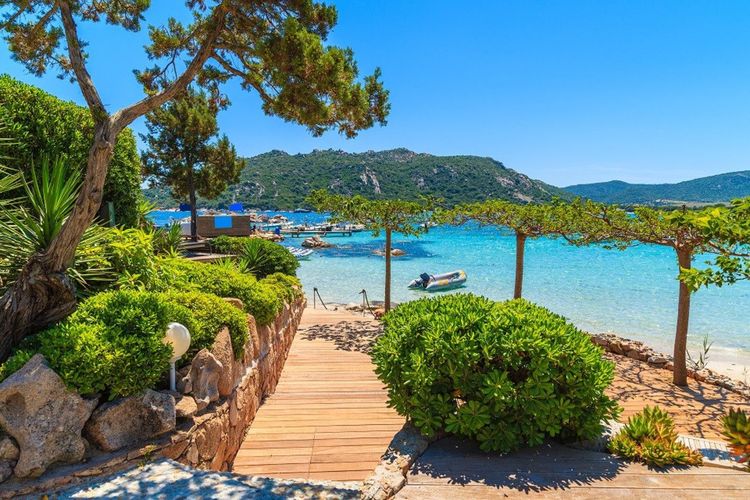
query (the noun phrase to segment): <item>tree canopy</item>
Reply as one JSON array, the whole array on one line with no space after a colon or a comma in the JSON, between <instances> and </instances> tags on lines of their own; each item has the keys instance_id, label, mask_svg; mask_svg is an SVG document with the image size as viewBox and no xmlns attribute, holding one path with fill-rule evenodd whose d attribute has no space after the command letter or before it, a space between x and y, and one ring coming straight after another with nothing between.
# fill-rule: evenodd
<instances>
[{"instance_id":1,"label":"tree canopy","mask_svg":"<svg viewBox=\"0 0 750 500\"><path fill-rule=\"evenodd\" d=\"M103 189L118 135L135 120L178 96L192 82L204 89L216 103L226 101L221 85L236 78L243 89L257 92L264 112L305 126L316 136L333 129L351 138L360 130L384 122L389 111L388 94L379 79L379 69L361 80L352 50L324 44L337 19L336 8L311 0L185 0L188 23L171 16L164 24L148 26L150 42L144 48L152 66L135 70L136 77L143 86L145 97L110 113L87 65L87 49L95 49L80 37L79 23L101 23L139 33L151 2L147 0L0 0L0 26L14 59L23 64L32 74L41 75L52 69L77 82L94 121L93 142L88 153L86 171L74 209L49 247L30 257L13 286L0 299L0 361L6 357L15 343L37 328L64 318L75 308L75 293L64 272L73 260L78 243L100 207Z\"/></svg>"},{"instance_id":2,"label":"tree canopy","mask_svg":"<svg viewBox=\"0 0 750 500\"><path fill-rule=\"evenodd\" d=\"M149 133L140 135L149 148L142 156L144 174L150 177L153 183L169 186L175 196L189 199L191 208L191 236L196 239L196 194L206 198L212 198L219 195L229 183L236 182L243 163L238 159L234 148L226 136L218 137L219 131L217 120L218 105L209 100L206 94L189 87L182 95L167 104L148 113L146 124Z\"/></svg>"}]
</instances>

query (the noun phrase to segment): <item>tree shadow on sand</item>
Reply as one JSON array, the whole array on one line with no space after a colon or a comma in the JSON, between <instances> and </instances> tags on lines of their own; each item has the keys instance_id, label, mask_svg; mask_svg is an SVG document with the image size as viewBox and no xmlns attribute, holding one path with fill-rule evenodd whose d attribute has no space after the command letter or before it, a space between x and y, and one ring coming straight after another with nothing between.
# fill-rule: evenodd
<instances>
[{"instance_id":1,"label":"tree shadow on sand","mask_svg":"<svg viewBox=\"0 0 750 500\"><path fill-rule=\"evenodd\" d=\"M370 354L373 344L382 333L382 326L380 323L370 320L366 316L360 321L341 321L335 324L315 325L299 329L298 337L304 340L325 340L334 342L337 349L347 351L359 352Z\"/></svg>"}]
</instances>

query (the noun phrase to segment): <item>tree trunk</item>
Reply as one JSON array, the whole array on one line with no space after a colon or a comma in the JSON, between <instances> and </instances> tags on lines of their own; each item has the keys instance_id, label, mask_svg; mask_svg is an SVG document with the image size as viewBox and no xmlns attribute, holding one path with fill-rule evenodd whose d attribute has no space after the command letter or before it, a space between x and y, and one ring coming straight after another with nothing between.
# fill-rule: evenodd
<instances>
[{"instance_id":1,"label":"tree trunk","mask_svg":"<svg viewBox=\"0 0 750 500\"><path fill-rule=\"evenodd\" d=\"M391 307L391 257L392 233L390 229L386 229L385 232L386 239L385 246L385 283L384 306L385 312L390 311Z\"/></svg>"},{"instance_id":2,"label":"tree trunk","mask_svg":"<svg viewBox=\"0 0 750 500\"><path fill-rule=\"evenodd\" d=\"M525 243L527 238L526 234L516 232L516 249L515 276L514 299L518 299L522 297L523 278L524 268L524 261Z\"/></svg>"},{"instance_id":3,"label":"tree trunk","mask_svg":"<svg viewBox=\"0 0 750 500\"><path fill-rule=\"evenodd\" d=\"M64 318L75 309L75 288L65 273L74 257L76 249L84 232L92 222L101 204L103 189L117 134L108 119L97 124L94 133L94 141L89 151L86 173L74 209L48 249L31 257L22 269L16 282L0 299L0 363L9 357L11 349L27 335Z\"/></svg>"},{"instance_id":4,"label":"tree trunk","mask_svg":"<svg viewBox=\"0 0 750 500\"><path fill-rule=\"evenodd\" d=\"M191 167L189 174L189 187L189 198L191 217L191 241L197 241L197 214L196 197L195 188L193 180L193 172Z\"/></svg>"},{"instance_id":5,"label":"tree trunk","mask_svg":"<svg viewBox=\"0 0 750 500\"><path fill-rule=\"evenodd\" d=\"M678 312L673 357L674 364L673 379L674 384L680 386L687 386L687 368L686 359L687 339L689 324L689 319L691 292L687 285L680 280L679 287ZM677 249L678 264L681 269L691 269L693 249Z\"/></svg>"}]
</instances>

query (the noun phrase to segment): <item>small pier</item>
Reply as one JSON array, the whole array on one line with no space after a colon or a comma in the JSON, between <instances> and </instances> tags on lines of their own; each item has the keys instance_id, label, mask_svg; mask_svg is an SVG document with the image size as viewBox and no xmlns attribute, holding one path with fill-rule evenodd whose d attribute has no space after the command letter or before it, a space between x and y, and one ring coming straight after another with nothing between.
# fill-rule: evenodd
<instances>
[{"instance_id":1,"label":"small pier","mask_svg":"<svg viewBox=\"0 0 750 500\"><path fill-rule=\"evenodd\" d=\"M281 230L281 235L285 236L294 237L322 236L352 236L354 231L350 230L332 230L328 231L324 230L289 230Z\"/></svg>"}]
</instances>

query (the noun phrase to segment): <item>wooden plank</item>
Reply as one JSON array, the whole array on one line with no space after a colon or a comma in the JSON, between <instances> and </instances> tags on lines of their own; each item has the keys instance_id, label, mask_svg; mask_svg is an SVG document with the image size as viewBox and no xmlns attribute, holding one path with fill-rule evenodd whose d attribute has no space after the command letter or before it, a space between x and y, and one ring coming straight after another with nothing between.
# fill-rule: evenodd
<instances>
[{"instance_id":1,"label":"wooden plank","mask_svg":"<svg viewBox=\"0 0 750 500\"><path fill-rule=\"evenodd\" d=\"M393 436L403 425L404 419L387 406L388 397L383 384L377 379L369 356L363 353L339 349L335 340L314 339L312 333L308 336L304 325L311 326L324 322L346 333L364 326L371 328L378 324L348 315L310 314L308 309L303 316L302 326L294 340L275 394L266 399L247 434L234 465L234 470L272 477L298 477L311 479L348 480L361 481L370 474L387 448ZM304 464L308 469L296 468ZM286 464L293 470L283 469Z\"/></svg>"}]
</instances>

